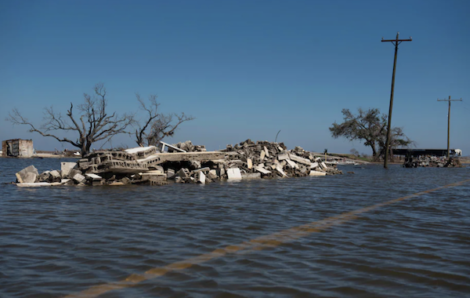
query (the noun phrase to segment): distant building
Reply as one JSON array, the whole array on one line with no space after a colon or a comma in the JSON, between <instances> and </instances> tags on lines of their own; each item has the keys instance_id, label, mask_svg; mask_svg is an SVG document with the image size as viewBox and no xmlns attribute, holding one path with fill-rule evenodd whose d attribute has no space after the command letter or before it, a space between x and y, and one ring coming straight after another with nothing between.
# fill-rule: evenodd
<instances>
[{"instance_id":1,"label":"distant building","mask_svg":"<svg viewBox=\"0 0 470 298\"><path fill-rule=\"evenodd\" d=\"M32 140L12 139L10 140L6 140L2 141L2 156L5 157L32 157L34 152L33 142Z\"/></svg>"}]
</instances>

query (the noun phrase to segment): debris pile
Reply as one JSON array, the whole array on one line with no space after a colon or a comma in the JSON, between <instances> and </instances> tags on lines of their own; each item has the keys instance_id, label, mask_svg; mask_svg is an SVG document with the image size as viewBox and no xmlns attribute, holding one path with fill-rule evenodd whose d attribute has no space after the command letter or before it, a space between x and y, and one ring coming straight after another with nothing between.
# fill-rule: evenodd
<instances>
[{"instance_id":1,"label":"debris pile","mask_svg":"<svg viewBox=\"0 0 470 298\"><path fill-rule=\"evenodd\" d=\"M416 159L411 156L406 156L404 162L403 167L409 168L426 167L463 167L459 159L459 158L450 157L449 159L441 157L441 158L434 156L422 156Z\"/></svg>"},{"instance_id":2,"label":"debris pile","mask_svg":"<svg viewBox=\"0 0 470 298\"><path fill-rule=\"evenodd\" d=\"M180 142L172 146L174 146L186 152L205 152L207 151L205 146L203 145L193 145L191 141L189 140L185 142Z\"/></svg>"},{"instance_id":3,"label":"debris pile","mask_svg":"<svg viewBox=\"0 0 470 298\"><path fill-rule=\"evenodd\" d=\"M302 147L297 147L289 151L283 143L273 143L265 141L260 141L254 142L249 139L234 146L228 145L226 149L221 151L226 152L226 156L228 168L237 167L241 170L242 175L253 177L258 175L262 178L288 177L322 176L327 175L342 174L342 172L332 167L327 167L320 157L315 157L311 152L305 151Z\"/></svg>"},{"instance_id":4,"label":"debris pile","mask_svg":"<svg viewBox=\"0 0 470 298\"><path fill-rule=\"evenodd\" d=\"M91 153L77 162L61 162L61 170L47 171L40 174L34 166L28 167L16 174L18 186L28 187L35 186L74 185L126 185L130 184L149 185L165 185L170 181L178 183L195 183L204 184L220 180L234 180L247 179L319 176L342 174L342 172L333 167L327 167L321 159L299 147L289 151L283 143L272 143L265 141L254 142L249 139L233 146L229 144L226 149L219 151L206 152L205 146L195 146L189 141L171 145L161 142L160 149L154 146L133 148L119 151L104 151ZM168 148L168 152L163 151L164 147Z\"/></svg>"}]
</instances>

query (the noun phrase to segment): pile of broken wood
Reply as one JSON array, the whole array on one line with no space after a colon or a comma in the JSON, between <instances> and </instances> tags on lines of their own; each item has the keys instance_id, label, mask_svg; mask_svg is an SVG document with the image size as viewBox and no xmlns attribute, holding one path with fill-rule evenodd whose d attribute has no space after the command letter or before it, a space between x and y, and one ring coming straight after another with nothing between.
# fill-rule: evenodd
<instances>
[{"instance_id":1,"label":"pile of broken wood","mask_svg":"<svg viewBox=\"0 0 470 298\"><path fill-rule=\"evenodd\" d=\"M255 143L249 139L233 146L229 144L225 150L206 152L203 146L196 147L189 141L175 145L167 145L177 148L182 151L160 152L155 146L133 148L120 151L105 151L92 153L77 162L61 162L61 170L46 171L40 174L34 166L29 166L16 174L18 186L26 187L41 186L72 185L126 185L130 184L147 185L164 185L169 182L184 183L198 183L203 184L221 180L234 180L285 177L320 176L342 174L342 172L332 167L328 167L317 157L299 147L289 151L283 143L272 143L265 141L259 141Z\"/></svg>"}]
</instances>

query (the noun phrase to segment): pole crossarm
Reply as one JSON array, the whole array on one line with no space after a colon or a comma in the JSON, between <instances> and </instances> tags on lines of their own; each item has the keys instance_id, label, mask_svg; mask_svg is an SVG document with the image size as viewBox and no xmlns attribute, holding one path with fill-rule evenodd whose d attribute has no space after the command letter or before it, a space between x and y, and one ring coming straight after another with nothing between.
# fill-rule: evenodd
<instances>
[{"instance_id":1,"label":"pole crossarm","mask_svg":"<svg viewBox=\"0 0 470 298\"><path fill-rule=\"evenodd\" d=\"M400 39L386 40L382 39L381 42L399 42L408 41L412 41L412 40L411 36L410 39Z\"/></svg>"}]
</instances>

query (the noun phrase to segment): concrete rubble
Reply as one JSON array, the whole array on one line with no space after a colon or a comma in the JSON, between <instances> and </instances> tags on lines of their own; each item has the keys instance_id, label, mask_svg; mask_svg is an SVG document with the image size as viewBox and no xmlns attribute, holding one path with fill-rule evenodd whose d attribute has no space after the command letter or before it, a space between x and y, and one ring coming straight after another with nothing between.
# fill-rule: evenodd
<instances>
[{"instance_id":1,"label":"concrete rubble","mask_svg":"<svg viewBox=\"0 0 470 298\"><path fill-rule=\"evenodd\" d=\"M272 143L265 141L254 142L249 139L233 146L229 145L222 151L226 153L226 163L229 168L235 167L240 169L242 174L250 174L259 173L261 178L305 177L309 176L342 174L342 172L333 167L327 167L320 157L315 156L310 152L304 150L300 147L296 147L292 150L287 150L286 146L282 143Z\"/></svg>"},{"instance_id":2,"label":"concrete rubble","mask_svg":"<svg viewBox=\"0 0 470 298\"><path fill-rule=\"evenodd\" d=\"M17 173L17 185L21 187L67 185L88 185L92 186L105 185L113 186L122 185L164 185L170 183L191 183L206 184L217 181L225 180L234 181L250 179L319 176L343 174L334 167L325 165L321 158L299 147L289 151L283 143L272 143L265 141L254 142L249 139L238 144L227 146L225 150L207 152L205 146L195 146L189 141L172 145L163 142L157 147L153 146L132 148L120 151L101 151L92 153L76 162L61 162L61 170L47 171L40 174L33 165Z\"/></svg>"},{"instance_id":3,"label":"concrete rubble","mask_svg":"<svg viewBox=\"0 0 470 298\"><path fill-rule=\"evenodd\" d=\"M416 158L411 156L407 156L404 162L403 167L407 168L428 167L463 167L458 157L450 157L450 158L431 156L423 156Z\"/></svg>"}]
</instances>

